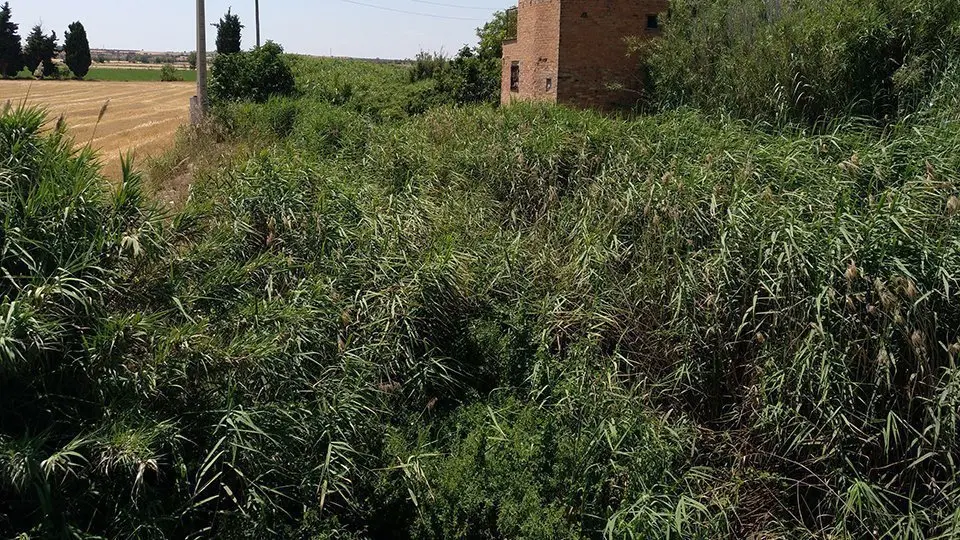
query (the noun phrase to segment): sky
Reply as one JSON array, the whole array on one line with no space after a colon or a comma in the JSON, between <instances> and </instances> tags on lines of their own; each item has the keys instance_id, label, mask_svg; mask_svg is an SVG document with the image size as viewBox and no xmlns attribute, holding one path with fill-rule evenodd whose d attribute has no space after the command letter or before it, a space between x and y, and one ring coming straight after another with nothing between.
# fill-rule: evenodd
<instances>
[{"instance_id":1,"label":"sky","mask_svg":"<svg viewBox=\"0 0 960 540\"><path fill-rule=\"evenodd\" d=\"M476 44L475 29L490 19L493 12L515 5L515 0L260 0L262 39L278 42L289 52L305 54L381 58L411 58L421 51L441 51L453 56L464 44ZM20 34L24 38L33 26L40 23L46 31L55 30L62 43L63 32L71 22L78 20L84 24L92 48L126 49L152 51L186 51L195 49L196 4L193 0L9 0L14 22L20 25ZM246 49L255 43L254 16L254 0L206 0L206 19L214 24L231 6L244 25L243 44ZM208 26L208 49L215 49L215 29Z\"/></svg>"}]
</instances>

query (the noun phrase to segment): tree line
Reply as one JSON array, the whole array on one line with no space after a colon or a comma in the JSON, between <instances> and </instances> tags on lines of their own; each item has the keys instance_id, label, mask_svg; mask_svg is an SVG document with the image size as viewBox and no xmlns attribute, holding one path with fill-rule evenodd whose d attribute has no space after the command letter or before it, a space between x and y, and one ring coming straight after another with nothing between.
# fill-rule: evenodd
<instances>
[{"instance_id":1,"label":"tree line","mask_svg":"<svg viewBox=\"0 0 960 540\"><path fill-rule=\"evenodd\" d=\"M12 21L12 12L8 1L0 9L0 76L7 78L15 77L25 68L37 77L61 76L54 59L61 52L65 52L65 63L74 77L82 79L86 76L92 63L89 43L84 26L78 21L70 24L64 35L64 42L62 48L58 45L58 38L55 31L45 34L41 24L35 25L23 43L19 31L19 25Z\"/></svg>"}]
</instances>

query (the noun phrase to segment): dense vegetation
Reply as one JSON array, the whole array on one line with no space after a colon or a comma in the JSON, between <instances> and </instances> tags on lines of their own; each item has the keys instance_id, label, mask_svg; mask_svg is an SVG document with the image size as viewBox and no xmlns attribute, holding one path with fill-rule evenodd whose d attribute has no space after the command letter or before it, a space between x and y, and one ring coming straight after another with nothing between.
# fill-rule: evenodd
<instances>
[{"instance_id":1,"label":"dense vegetation","mask_svg":"<svg viewBox=\"0 0 960 540\"><path fill-rule=\"evenodd\" d=\"M88 73L92 62L91 53L88 40L84 26L78 21L70 25L65 35L64 42L65 64L74 76L81 79L85 77Z\"/></svg>"},{"instance_id":2,"label":"dense vegetation","mask_svg":"<svg viewBox=\"0 0 960 540\"><path fill-rule=\"evenodd\" d=\"M953 538L960 535L960 368L960 111L951 77L940 77L921 107L885 122L835 117L811 135L807 123L757 124L685 108L627 120L551 107L453 107L400 66L288 57L297 85L291 96L220 104L214 124L184 135L171 166L193 160L195 184L184 207L167 214L156 209L131 170L118 186L104 187L89 151L74 152L60 129L42 132L39 112L8 109L0 121L0 200L3 228L0 364L0 536L409 538L769 538Z\"/></svg>"},{"instance_id":3,"label":"dense vegetation","mask_svg":"<svg viewBox=\"0 0 960 540\"><path fill-rule=\"evenodd\" d=\"M855 2L847 0L672 0L662 39L637 46L650 68L651 99L666 108L688 105L711 111L721 110L745 118L775 123L794 122L812 123L853 114L886 124L930 107L929 98L945 94L937 88L945 77L956 80L957 60L960 56L960 3L956 0L868 0Z\"/></svg>"},{"instance_id":4,"label":"dense vegetation","mask_svg":"<svg viewBox=\"0 0 960 540\"><path fill-rule=\"evenodd\" d=\"M5 77L14 77L23 68L24 64L21 40L19 33L19 25L12 21L12 11L10 7L9 2L5 2L0 8L0 76Z\"/></svg>"},{"instance_id":5,"label":"dense vegetation","mask_svg":"<svg viewBox=\"0 0 960 540\"><path fill-rule=\"evenodd\" d=\"M209 90L211 99L221 103L242 101L263 102L273 96L286 96L293 93L296 85L290 66L283 56L283 48L269 40L265 45L248 52L238 52L227 54L220 54L215 58L211 71L211 78Z\"/></svg>"},{"instance_id":6,"label":"dense vegetation","mask_svg":"<svg viewBox=\"0 0 960 540\"><path fill-rule=\"evenodd\" d=\"M417 57L409 73L411 82L429 81L429 91L434 100L462 105L481 103L498 104L500 100L500 88L502 44L510 30L510 23L506 12L498 11L493 16L492 20L477 30L478 43L475 47L463 46L454 58L448 59L441 53L421 52Z\"/></svg>"},{"instance_id":7,"label":"dense vegetation","mask_svg":"<svg viewBox=\"0 0 960 540\"><path fill-rule=\"evenodd\" d=\"M31 32L26 38L23 48L23 62L29 71L43 77L52 76L58 71L53 59L59 52L56 32L52 32L48 35L43 32L42 25L38 24L34 26Z\"/></svg>"},{"instance_id":8,"label":"dense vegetation","mask_svg":"<svg viewBox=\"0 0 960 540\"><path fill-rule=\"evenodd\" d=\"M226 14L221 18L219 22L213 25L217 28L216 49L218 55L232 54L241 52L241 38L243 26L238 15L232 13L232 8L229 8Z\"/></svg>"},{"instance_id":9,"label":"dense vegetation","mask_svg":"<svg viewBox=\"0 0 960 540\"><path fill-rule=\"evenodd\" d=\"M82 79L86 74L91 63L91 54L85 29L79 21L70 24L65 36L63 51L65 55L65 64L58 66L53 60L61 51L56 33L45 34L41 24L35 25L22 45L18 25L12 21L12 10L8 1L0 7L0 77L5 78L17 77L24 68L29 76L63 78L72 76Z\"/></svg>"}]
</instances>

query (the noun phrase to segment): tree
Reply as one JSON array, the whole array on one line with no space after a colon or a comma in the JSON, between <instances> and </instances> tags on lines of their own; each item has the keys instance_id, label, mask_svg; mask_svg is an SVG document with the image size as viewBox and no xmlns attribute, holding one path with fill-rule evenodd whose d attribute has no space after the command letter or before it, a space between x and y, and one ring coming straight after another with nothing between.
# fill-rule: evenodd
<instances>
[{"instance_id":1,"label":"tree","mask_svg":"<svg viewBox=\"0 0 960 540\"><path fill-rule=\"evenodd\" d=\"M217 29L216 47L218 54L228 54L239 53L241 50L241 33L243 26L240 21L239 16L232 14L231 7L219 23L213 24Z\"/></svg>"},{"instance_id":2,"label":"tree","mask_svg":"<svg viewBox=\"0 0 960 540\"><path fill-rule=\"evenodd\" d=\"M36 25L32 30L26 41L23 51L23 55L26 66L31 72L36 72L37 68L42 65L44 70L42 72L45 77L52 74L57 70L53 62L53 58L57 53L57 37L55 32L51 32L49 36L44 35L41 25Z\"/></svg>"},{"instance_id":3,"label":"tree","mask_svg":"<svg viewBox=\"0 0 960 540\"><path fill-rule=\"evenodd\" d=\"M21 38L18 33L19 26L11 21L11 10L7 1L0 9L0 76L7 77L14 77L24 66L21 44Z\"/></svg>"},{"instance_id":4,"label":"tree","mask_svg":"<svg viewBox=\"0 0 960 540\"><path fill-rule=\"evenodd\" d=\"M460 105L472 103L498 103L500 95L500 70L501 62L499 58L485 58L478 52L465 45L450 64L447 83L450 87L454 102Z\"/></svg>"},{"instance_id":5,"label":"tree","mask_svg":"<svg viewBox=\"0 0 960 540\"><path fill-rule=\"evenodd\" d=\"M509 33L515 32L516 18L511 19L510 15L505 11L496 11L491 21L485 23L483 27L477 29L477 35L480 41L476 51L478 56L483 59L493 59L500 60L502 57L502 44Z\"/></svg>"},{"instance_id":6,"label":"tree","mask_svg":"<svg viewBox=\"0 0 960 540\"><path fill-rule=\"evenodd\" d=\"M197 52L193 51L189 53L188 58L188 63L191 70L196 70L197 68Z\"/></svg>"},{"instance_id":7,"label":"tree","mask_svg":"<svg viewBox=\"0 0 960 540\"><path fill-rule=\"evenodd\" d=\"M92 61L88 38L83 26L79 21L71 24L65 34L64 39L65 62L75 76L81 79L85 77L89 71Z\"/></svg>"}]
</instances>

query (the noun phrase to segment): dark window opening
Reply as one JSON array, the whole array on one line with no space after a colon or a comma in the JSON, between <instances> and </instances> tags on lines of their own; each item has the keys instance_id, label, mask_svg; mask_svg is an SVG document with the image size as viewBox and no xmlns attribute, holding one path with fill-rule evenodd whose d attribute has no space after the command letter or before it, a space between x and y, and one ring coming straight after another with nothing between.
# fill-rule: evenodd
<instances>
[{"instance_id":1,"label":"dark window opening","mask_svg":"<svg viewBox=\"0 0 960 540\"><path fill-rule=\"evenodd\" d=\"M546 90L548 91L552 90L553 86L553 83L552 78L547 78L546 81Z\"/></svg>"},{"instance_id":2,"label":"dark window opening","mask_svg":"<svg viewBox=\"0 0 960 540\"><path fill-rule=\"evenodd\" d=\"M511 64L510 81L510 89L514 92L518 92L520 88L520 67L519 62L514 62Z\"/></svg>"},{"instance_id":3,"label":"dark window opening","mask_svg":"<svg viewBox=\"0 0 960 540\"><path fill-rule=\"evenodd\" d=\"M659 29L659 15L648 15L647 20L647 29Z\"/></svg>"}]
</instances>

